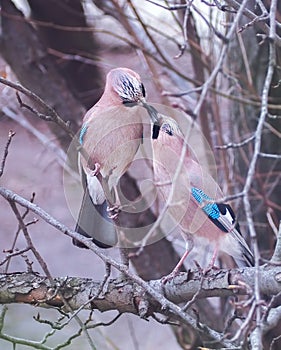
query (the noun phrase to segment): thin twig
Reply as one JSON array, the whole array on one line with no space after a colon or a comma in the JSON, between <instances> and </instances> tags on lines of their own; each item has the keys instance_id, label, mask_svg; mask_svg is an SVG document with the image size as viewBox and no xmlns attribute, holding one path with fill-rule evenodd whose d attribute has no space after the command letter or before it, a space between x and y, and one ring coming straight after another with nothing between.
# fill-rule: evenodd
<instances>
[{"instance_id":1,"label":"thin twig","mask_svg":"<svg viewBox=\"0 0 281 350\"><path fill-rule=\"evenodd\" d=\"M24 235L28 245L33 253L42 269L50 281L50 282L54 283L53 277L52 276L44 260L41 256L40 254L33 244L26 227L16 205L14 200L12 199L8 199L9 203L10 204L13 211L14 212L19 223L19 225ZM79 325L82 333L83 330L87 338L89 344L92 350L96 350L93 341L90 336L84 324L78 316L75 312L73 316L74 317L76 321ZM63 295L60 295L65 305L69 311L73 313L73 311L66 299L65 299ZM34 205L34 202L30 204Z\"/></svg>"},{"instance_id":2,"label":"thin twig","mask_svg":"<svg viewBox=\"0 0 281 350\"><path fill-rule=\"evenodd\" d=\"M266 153L260 152L259 151L259 156L261 157L275 159L281 159L281 155L273 154Z\"/></svg>"},{"instance_id":3,"label":"thin twig","mask_svg":"<svg viewBox=\"0 0 281 350\"><path fill-rule=\"evenodd\" d=\"M16 250L9 253L3 260L3 261L0 262L0 266L4 265L5 263L9 262L12 257L18 256L23 254L30 250L30 247L26 247L26 248L20 250ZM5 273L7 273L7 269L5 269ZM8 251L4 251L5 253Z\"/></svg>"},{"instance_id":4,"label":"thin twig","mask_svg":"<svg viewBox=\"0 0 281 350\"><path fill-rule=\"evenodd\" d=\"M25 224L24 223L21 215L14 201L10 200L9 203L18 221L20 227L25 237L28 246L36 258L39 264L46 275L49 279L51 281L53 281L53 278L44 260L33 244Z\"/></svg>"},{"instance_id":5,"label":"thin twig","mask_svg":"<svg viewBox=\"0 0 281 350\"><path fill-rule=\"evenodd\" d=\"M271 22L270 25L267 24L262 21L257 21L256 23L259 28L263 30L263 31L267 36L271 37ZM258 17L260 16L258 16L247 8L244 8L243 10L243 14L251 20L253 20ZM239 1L233 0L225 0L225 2L236 10L238 11L240 8L241 4ZM276 41L276 43L280 48L281 44L281 40L280 36L276 35L276 33L274 33L274 37L272 39ZM275 18L274 21L275 23Z\"/></svg>"},{"instance_id":6,"label":"thin twig","mask_svg":"<svg viewBox=\"0 0 281 350\"><path fill-rule=\"evenodd\" d=\"M56 144L46 137L46 135L42 133L24 118L23 116L16 113L10 108L5 106L1 109L6 116L19 124L37 138L45 147L53 152L56 156L56 160L61 167L66 171L74 178L78 181L80 181L80 177L67 163L67 156L65 152L60 148Z\"/></svg>"},{"instance_id":7,"label":"thin twig","mask_svg":"<svg viewBox=\"0 0 281 350\"><path fill-rule=\"evenodd\" d=\"M16 95L21 106L26 108L36 115L38 117L46 121L51 121L55 123L65 131L67 135L69 135L77 150L87 159L87 155L84 150L81 146L78 139L76 135L69 126L69 123L64 121L53 108L37 95L33 92L26 88L20 84L13 82L0 76L0 83L1 83L14 89L17 91L22 93L33 101L37 104L42 108L47 111L48 114L41 113L34 108L28 105L22 101L19 94Z\"/></svg>"},{"instance_id":8,"label":"thin twig","mask_svg":"<svg viewBox=\"0 0 281 350\"><path fill-rule=\"evenodd\" d=\"M238 143L227 143L229 144L219 146L215 146L216 149L223 150L231 148L240 148L245 145L246 145L250 142L255 139L255 135L253 135L248 138Z\"/></svg>"},{"instance_id":9,"label":"thin twig","mask_svg":"<svg viewBox=\"0 0 281 350\"><path fill-rule=\"evenodd\" d=\"M10 249L10 251L14 251L19 234L21 229L19 225L18 228L15 234L15 236L13 240L12 245ZM11 260L11 257L8 257L7 262L5 269L5 273L9 272L8 271ZM23 221L28 214L30 209L26 208L25 212L24 212L21 217ZM33 203L35 198L35 193L33 192L30 199L30 202ZM30 250L30 247L29 247L26 249Z\"/></svg>"},{"instance_id":10,"label":"thin twig","mask_svg":"<svg viewBox=\"0 0 281 350\"><path fill-rule=\"evenodd\" d=\"M199 112L208 92L210 87L213 83L218 73L221 69L224 60L229 46L229 42L232 38L235 32L237 25L239 22L244 10L245 9L248 2L247 0L243 0L242 4L241 4L232 24L226 36L226 40L223 44L222 46L220 55L216 64L209 77L205 83L203 85L202 92L196 106L194 110L194 115L197 116L199 115Z\"/></svg>"},{"instance_id":11,"label":"thin twig","mask_svg":"<svg viewBox=\"0 0 281 350\"><path fill-rule=\"evenodd\" d=\"M265 79L261 98L262 106L255 134L254 151L250 163L244 187L243 191L245 194L243 199L246 217L251 237L254 244L255 268L256 266L255 275L256 280L255 283L255 301L257 305L256 316L257 325L255 329L252 333L251 340L254 348L261 348L262 340L262 334L260 326L261 317L260 302L261 297L260 293L259 260L260 256L259 249L257 244L256 235L249 195L255 173L257 163L261 147L262 133L267 114L268 114L268 98L275 66L276 62L275 34L275 21L277 4L277 0L272 0L270 8L269 50L269 60L267 72Z\"/></svg>"},{"instance_id":12,"label":"thin twig","mask_svg":"<svg viewBox=\"0 0 281 350\"><path fill-rule=\"evenodd\" d=\"M3 156L0 167L0 178L3 174L4 170L8 154L10 144L11 144L12 139L15 134L16 133L10 130L8 134L8 138L5 146Z\"/></svg>"}]
</instances>

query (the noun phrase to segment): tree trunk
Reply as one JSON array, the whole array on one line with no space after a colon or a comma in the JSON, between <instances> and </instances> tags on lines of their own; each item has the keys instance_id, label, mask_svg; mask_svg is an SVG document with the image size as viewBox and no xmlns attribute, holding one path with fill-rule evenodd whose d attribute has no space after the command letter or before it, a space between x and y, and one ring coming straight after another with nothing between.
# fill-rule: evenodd
<instances>
[{"instance_id":1,"label":"tree trunk","mask_svg":"<svg viewBox=\"0 0 281 350\"><path fill-rule=\"evenodd\" d=\"M2 30L0 42L1 55L10 66L17 77L22 84L45 100L48 104L52 106L65 121L69 121L73 131L77 131L80 125L85 110L69 90L66 82L61 76L58 71L54 61L48 54L46 48L38 37L36 30L27 22L24 19L22 14L10 0L2 0L2 16L1 20ZM48 125L57 137L59 142L64 150L68 148L70 141L69 136L55 124L51 123Z\"/></svg>"},{"instance_id":2,"label":"tree trunk","mask_svg":"<svg viewBox=\"0 0 281 350\"><path fill-rule=\"evenodd\" d=\"M98 46L91 31L82 31L88 27L81 2L78 0L69 1L65 0L58 1L54 0L44 1L46 0L28 0L31 10L31 14L32 18L38 21L46 23L52 23L52 26L37 26L37 32L46 47L54 50L53 54L58 56L55 63L59 71L67 83L69 89L80 102L88 109L96 103L102 92L102 81L100 71L97 64L98 60L97 57ZM92 60L92 64L83 62L83 56ZM68 54L73 55L73 59L64 59L64 54ZM81 58L81 61L74 60L74 55L77 59ZM54 26L60 26L59 30ZM67 30L72 26L73 30ZM66 28L64 31L62 27Z\"/></svg>"}]
</instances>

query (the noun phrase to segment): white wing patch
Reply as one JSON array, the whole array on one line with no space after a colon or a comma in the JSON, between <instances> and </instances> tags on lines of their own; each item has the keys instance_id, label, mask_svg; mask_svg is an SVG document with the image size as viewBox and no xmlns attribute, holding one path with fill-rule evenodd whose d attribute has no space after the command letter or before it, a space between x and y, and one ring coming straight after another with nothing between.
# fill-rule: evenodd
<instances>
[{"instance_id":1,"label":"white wing patch","mask_svg":"<svg viewBox=\"0 0 281 350\"><path fill-rule=\"evenodd\" d=\"M104 192L101 185L96 176L91 176L87 174L86 176L87 178L87 184L90 196L94 204L101 204L106 200Z\"/></svg>"},{"instance_id":2,"label":"white wing patch","mask_svg":"<svg viewBox=\"0 0 281 350\"><path fill-rule=\"evenodd\" d=\"M224 218L226 220L232 225L235 223L235 219L227 208L225 208L226 212L224 215L221 214Z\"/></svg>"}]
</instances>

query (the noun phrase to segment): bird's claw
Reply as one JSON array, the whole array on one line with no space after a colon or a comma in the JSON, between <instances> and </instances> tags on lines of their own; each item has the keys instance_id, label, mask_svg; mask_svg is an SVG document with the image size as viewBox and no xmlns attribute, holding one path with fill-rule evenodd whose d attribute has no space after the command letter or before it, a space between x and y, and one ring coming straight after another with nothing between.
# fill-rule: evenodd
<instances>
[{"instance_id":1,"label":"bird's claw","mask_svg":"<svg viewBox=\"0 0 281 350\"><path fill-rule=\"evenodd\" d=\"M210 265L206 267L207 268L202 269L202 275L205 276L209 274L207 273L209 273L213 270L220 270L219 268L214 265Z\"/></svg>"},{"instance_id":2,"label":"bird's claw","mask_svg":"<svg viewBox=\"0 0 281 350\"><path fill-rule=\"evenodd\" d=\"M164 286L168 281L174 280L174 278L178 275L180 271L178 269L174 269L171 273L166 276L165 276L161 278L161 282Z\"/></svg>"},{"instance_id":3,"label":"bird's claw","mask_svg":"<svg viewBox=\"0 0 281 350\"><path fill-rule=\"evenodd\" d=\"M119 205L115 205L111 207L107 207L108 218L113 220L117 218L119 214L120 210L121 212L121 207Z\"/></svg>"},{"instance_id":4,"label":"bird's claw","mask_svg":"<svg viewBox=\"0 0 281 350\"><path fill-rule=\"evenodd\" d=\"M107 211L108 215L109 218L114 220L115 219L116 219L121 211L127 207L132 206L127 204L122 205L120 204L116 204L110 207L107 207Z\"/></svg>"},{"instance_id":5,"label":"bird's claw","mask_svg":"<svg viewBox=\"0 0 281 350\"><path fill-rule=\"evenodd\" d=\"M99 163L95 163L94 165L94 169L91 169L90 172L90 176L96 176L98 175L100 171L100 167L101 167Z\"/></svg>"}]
</instances>

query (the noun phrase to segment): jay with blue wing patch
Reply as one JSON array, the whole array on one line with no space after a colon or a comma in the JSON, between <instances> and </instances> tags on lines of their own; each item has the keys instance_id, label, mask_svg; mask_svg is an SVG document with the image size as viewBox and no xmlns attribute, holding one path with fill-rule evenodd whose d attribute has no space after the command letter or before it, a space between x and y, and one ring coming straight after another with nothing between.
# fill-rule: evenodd
<instances>
[{"instance_id":1,"label":"jay with blue wing patch","mask_svg":"<svg viewBox=\"0 0 281 350\"><path fill-rule=\"evenodd\" d=\"M143 131L143 123L157 122L154 115L150 113L150 120L146 111L147 107L145 99L145 91L139 75L135 72L127 68L117 68L112 70L107 74L104 92L100 99L85 115L79 139L87 157L81 156L79 162L84 192L82 203L77 222L76 231L83 235L91 238L99 247L106 248L115 245L117 241L117 236L113 224L109 222L107 216L112 219L116 219L121 206L118 190L119 179L129 168L142 141ZM81 247L86 247L75 239L74 244ZM148 120L143 120L145 115Z\"/></svg>"},{"instance_id":2,"label":"jay with blue wing patch","mask_svg":"<svg viewBox=\"0 0 281 350\"><path fill-rule=\"evenodd\" d=\"M164 202L169 201L168 210L169 214L179 226L182 234L186 241L186 251L173 271L171 275L175 275L179 270L185 259L194 247L194 242L199 238L204 240L212 248L213 252L211 261L212 267L220 250L232 256L239 267L246 266L252 266L255 262L251 251L241 234L239 225L230 204L220 203L220 199L224 197L220 188L209 172L194 159L188 146L187 146L182 158L182 149L184 145L184 137L177 122L172 118L161 115L159 115L160 124L153 127L152 135L153 139L153 160L156 185Z\"/></svg>"}]
</instances>

